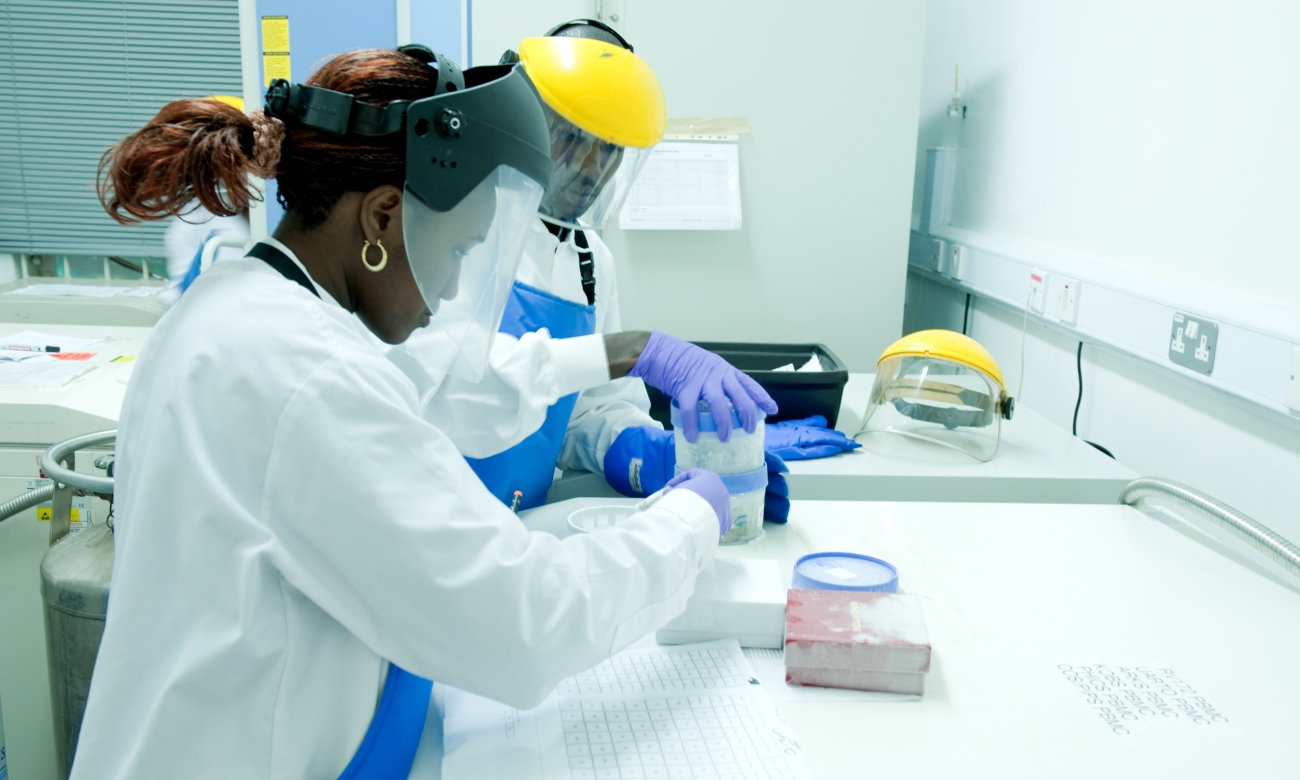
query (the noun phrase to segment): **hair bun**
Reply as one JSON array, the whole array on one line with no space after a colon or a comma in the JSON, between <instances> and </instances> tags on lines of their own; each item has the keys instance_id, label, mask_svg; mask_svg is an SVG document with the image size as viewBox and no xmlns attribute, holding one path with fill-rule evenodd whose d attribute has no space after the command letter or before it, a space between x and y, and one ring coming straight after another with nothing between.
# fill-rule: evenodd
<instances>
[{"instance_id":1,"label":"hair bun","mask_svg":"<svg viewBox=\"0 0 1300 780\"><path fill-rule=\"evenodd\" d=\"M261 110L253 112L250 116L253 127L253 148L250 163L250 172L263 179L275 178L281 157L282 147L286 134L286 127L281 120L267 115Z\"/></svg>"}]
</instances>

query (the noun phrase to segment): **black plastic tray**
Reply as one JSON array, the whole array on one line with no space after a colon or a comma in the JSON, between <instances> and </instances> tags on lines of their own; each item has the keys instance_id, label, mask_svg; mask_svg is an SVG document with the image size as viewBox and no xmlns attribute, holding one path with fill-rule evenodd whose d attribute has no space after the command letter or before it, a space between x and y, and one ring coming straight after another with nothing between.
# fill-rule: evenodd
<instances>
[{"instance_id":1,"label":"black plastic tray","mask_svg":"<svg viewBox=\"0 0 1300 780\"><path fill-rule=\"evenodd\" d=\"M692 342L719 355L757 381L776 401L780 411L769 422L804 418L816 415L824 415L830 427L835 426L849 372L841 360L823 344L782 344L707 342ZM651 402L651 416L670 430L669 399L654 388L647 387ZM819 372L777 372L772 369L788 364L798 367L806 363L815 354L824 369Z\"/></svg>"}]
</instances>

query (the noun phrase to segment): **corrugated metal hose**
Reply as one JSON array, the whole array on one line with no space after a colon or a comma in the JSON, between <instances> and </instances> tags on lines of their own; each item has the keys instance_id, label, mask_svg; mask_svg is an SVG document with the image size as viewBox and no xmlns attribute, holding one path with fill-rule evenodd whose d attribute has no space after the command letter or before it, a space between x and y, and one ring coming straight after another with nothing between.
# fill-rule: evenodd
<instances>
[{"instance_id":1,"label":"corrugated metal hose","mask_svg":"<svg viewBox=\"0 0 1300 780\"><path fill-rule=\"evenodd\" d=\"M9 500L0 505L0 522L26 510L53 499L55 488L52 483L30 491Z\"/></svg>"},{"instance_id":2,"label":"corrugated metal hose","mask_svg":"<svg viewBox=\"0 0 1300 780\"><path fill-rule=\"evenodd\" d=\"M1274 531L1232 507L1198 490L1171 480L1155 478L1143 478L1131 482L1121 493L1119 503L1133 505L1145 498L1160 498L1189 509L1224 528L1282 566L1292 575L1300 579L1300 548Z\"/></svg>"}]
</instances>

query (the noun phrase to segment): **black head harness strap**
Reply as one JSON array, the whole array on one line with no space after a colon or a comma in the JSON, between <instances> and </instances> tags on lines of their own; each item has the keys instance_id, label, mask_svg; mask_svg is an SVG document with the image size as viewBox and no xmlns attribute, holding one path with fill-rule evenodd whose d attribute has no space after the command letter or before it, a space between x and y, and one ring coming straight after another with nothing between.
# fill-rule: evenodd
<instances>
[{"instance_id":1,"label":"black head harness strap","mask_svg":"<svg viewBox=\"0 0 1300 780\"><path fill-rule=\"evenodd\" d=\"M349 94L324 88L291 83L283 79L277 79L270 85L265 96L264 109L267 115L289 122L341 135L380 137L403 132L409 101L398 100L381 107L359 100ZM438 74L434 96L465 89L463 72L455 63L425 46L413 44L399 47L399 51L428 65Z\"/></svg>"}]
</instances>

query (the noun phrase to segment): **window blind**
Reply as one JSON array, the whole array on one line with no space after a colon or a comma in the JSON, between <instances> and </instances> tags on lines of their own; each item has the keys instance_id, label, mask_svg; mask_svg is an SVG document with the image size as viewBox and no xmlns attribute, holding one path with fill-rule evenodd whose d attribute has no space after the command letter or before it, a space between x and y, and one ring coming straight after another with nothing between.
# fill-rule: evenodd
<instances>
[{"instance_id":1,"label":"window blind","mask_svg":"<svg viewBox=\"0 0 1300 780\"><path fill-rule=\"evenodd\" d=\"M112 221L99 205L95 190L96 167L106 148L145 123L167 102L182 98L242 94L237 0L0 0L0 252L87 255L163 256L163 222L124 227Z\"/></svg>"}]
</instances>

